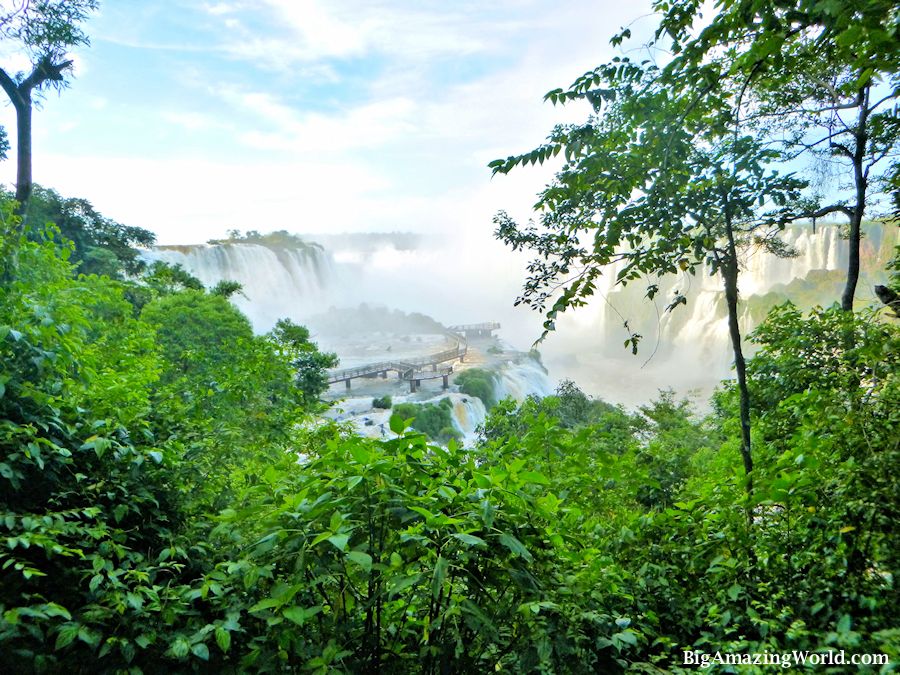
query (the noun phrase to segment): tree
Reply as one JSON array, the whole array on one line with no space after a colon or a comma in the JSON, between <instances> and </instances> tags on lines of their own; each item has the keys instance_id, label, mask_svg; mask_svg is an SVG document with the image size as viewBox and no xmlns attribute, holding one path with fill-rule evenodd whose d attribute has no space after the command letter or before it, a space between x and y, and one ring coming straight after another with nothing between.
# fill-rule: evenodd
<instances>
[{"instance_id":1,"label":"tree","mask_svg":"<svg viewBox=\"0 0 900 675\"><path fill-rule=\"evenodd\" d=\"M300 391L307 406L311 407L318 401L319 397L328 387L327 369L338 366L338 358L335 353L319 351L318 346L310 340L310 333L308 328L294 323L288 319L280 319L269 335L269 338L281 355L288 359L295 372L295 385Z\"/></svg>"},{"instance_id":2,"label":"tree","mask_svg":"<svg viewBox=\"0 0 900 675\"><path fill-rule=\"evenodd\" d=\"M839 194L844 191L844 199L812 209L798 209L794 219L840 214L847 218L849 246L847 277L841 300L842 309L852 311L860 270L860 238L864 214L890 190L891 158L896 162L900 123L896 102L900 96L900 12L891 0L841 0L761 3L750 0L727 0L717 5L718 13L695 38L695 29L701 5L694 0L654 3L663 14L656 40L670 40L676 56L666 68L664 76L672 85L681 87L698 77L714 86L695 89L695 98L715 96L717 86L733 87L737 94L731 101L735 114L785 151L784 161L802 159L818 174L837 178Z\"/></svg>"},{"instance_id":3,"label":"tree","mask_svg":"<svg viewBox=\"0 0 900 675\"><path fill-rule=\"evenodd\" d=\"M102 215L88 200L81 198L64 198L54 190L35 185L26 207L25 216L29 222L36 226L35 232L48 223L54 223L64 238L73 241L74 247L71 261L79 264L78 271L87 274L99 274L117 278L126 275L135 275L143 271L146 266L136 247L146 248L155 244L155 234L142 228L124 225Z\"/></svg>"},{"instance_id":4,"label":"tree","mask_svg":"<svg viewBox=\"0 0 900 675\"><path fill-rule=\"evenodd\" d=\"M80 26L97 7L97 0L29 0L22 7L7 14L0 30L3 37L18 44L31 60L31 73L11 73L0 67L0 84L15 109L17 122L17 166L16 197L19 213L24 213L32 188L32 114L35 97L48 87L54 87L59 90L67 85L66 74L72 70L73 62L68 53L72 48L89 44L89 39Z\"/></svg>"},{"instance_id":5,"label":"tree","mask_svg":"<svg viewBox=\"0 0 900 675\"><path fill-rule=\"evenodd\" d=\"M555 329L555 319L561 312L584 305L594 291L597 277L616 268L616 282L624 285L645 276L704 270L721 275L728 312L728 325L741 399L741 455L748 477L753 468L750 431L750 403L738 316L739 251L753 245L780 255L790 254L776 235L789 215L785 205L797 201L804 183L790 174L783 176L766 168L780 156L751 135L739 135L727 88L698 100L691 88L684 93L673 89L660 69L620 58L576 81L567 93L557 89L547 96L556 103L587 97L598 113L584 125L556 129L547 144L532 152L491 163L495 173L506 173L516 166L544 160L565 150L566 164L540 198L541 230L533 225L521 228L503 212L496 219L498 237L514 249L530 249L538 255L529 265L530 274L519 301L545 312L544 335ZM636 351L640 336L630 332L627 343ZM687 302L682 294L670 301L669 310ZM649 282L647 298L654 298L659 286ZM548 311L545 303L557 296Z\"/></svg>"}]
</instances>

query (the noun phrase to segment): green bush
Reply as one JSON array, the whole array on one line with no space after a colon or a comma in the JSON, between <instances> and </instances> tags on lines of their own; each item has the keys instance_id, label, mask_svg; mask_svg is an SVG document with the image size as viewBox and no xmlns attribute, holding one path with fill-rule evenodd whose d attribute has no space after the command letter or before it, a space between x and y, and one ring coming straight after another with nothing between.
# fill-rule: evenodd
<instances>
[{"instance_id":1,"label":"green bush","mask_svg":"<svg viewBox=\"0 0 900 675\"><path fill-rule=\"evenodd\" d=\"M497 403L475 449L429 445L453 437L452 401L395 404L391 440L364 439L310 420L297 354L319 355L304 328L284 322L269 336L254 336L246 320L225 299L196 289L148 287L142 313L128 300L132 284L94 276L78 276L50 230L27 239L11 232L0 244L0 470L0 672L476 672L556 673L683 672L684 649L744 653L808 650L898 654L900 540L895 466L900 462L900 330L894 325L830 309L803 316L792 307L780 308L753 334L759 350L747 366L754 401L755 466L750 497L739 467L734 388L726 384L705 420L667 390L635 414L590 398L567 382L551 397ZM403 418L423 434L404 434Z\"/></svg>"},{"instance_id":2,"label":"green bush","mask_svg":"<svg viewBox=\"0 0 900 675\"><path fill-rule=\"evenodd\" d=\"M446 443L452 438L459 438L459 433L454 429L452 415L453 405L451 400L445 396L437 403L418 404L412 403L401 403L393 406L394 414L403 419L413 419L412 428L425 434L433 440Z\"/></svg>"},{"instance_id":3,"label":"green bush","mask_svg":"<svg viewBox=\"0 0 900 675\"><path fill-rule=\"evenodd\" d=\"M480 399L488 410L497 404L496 392L497 374L480 368L471 368L461 372L456 376L455 381L461 392Z\"/></svg>"},{"instance_id":4,"label":"green bush","mask_svg":"<svg viewBox=\"0 0 900 675\"><path fill-rule=\"evenodd\" d=\"M376 409L383 409L387 410L392 408L392 399L390 395L385 395L385 396L373 398L372 407Z\"/></svg>"}]
</instances>

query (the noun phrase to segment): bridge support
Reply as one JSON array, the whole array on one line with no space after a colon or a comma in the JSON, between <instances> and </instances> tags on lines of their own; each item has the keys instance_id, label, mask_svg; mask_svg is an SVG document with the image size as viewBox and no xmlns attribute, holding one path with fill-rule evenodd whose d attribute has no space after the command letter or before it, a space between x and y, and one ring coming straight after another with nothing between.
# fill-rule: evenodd
<instances>
[{"instance_id":1,"label":"bridge support","mask_svg":"<svg viewBox=\"0 0 900 675\"><path fill-rule=\"evenodd\" d=\"M345 381L346 389L349 391L351 388L351 379L349 378L346 380Z\"/></svg>"},{"instance_id":2,"label":"bridge support","mask_svg":"<svg viewBox=\"0 0 900 675\"><path fill-rule=\"evenodd\" d=\"M387 372L386 370L381 373L381 378L383 379L387 379Z\"/></svg>"},{"instance_id":3,"label":"bridge support","mask_svg":"<svg viewBox=\"0 0 900 675\"><path fill-rule=\"evenodd\" d=\"M446 374L442 376L442 388L446 390L447 389L449 388L449 375Z\"/></svg>"},{"instance_id":4,"label":"bridge support","mask_svg":"<svg viewBox=\"0 0 900 675\"><path fill-rule=\"evenodd\" d=\"M420 380L412 379L410 381L410 393L416 393L418 388L420 385Z\"/></svg>"}]
</instances>

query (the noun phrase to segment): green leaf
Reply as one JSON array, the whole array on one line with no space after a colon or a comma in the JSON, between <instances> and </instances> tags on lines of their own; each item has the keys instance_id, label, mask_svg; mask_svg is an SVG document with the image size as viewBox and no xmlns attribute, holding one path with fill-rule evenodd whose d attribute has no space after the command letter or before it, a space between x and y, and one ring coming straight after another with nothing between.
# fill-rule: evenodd
<instances>
[{"instance_id":1,"label":"green leaf","mask_svg":"<svg viewBox=\"0 0 900 675\"><path fill-rule=\"evenodd\" d=\"M79 623L66 623L61 626L57 635L55 645L55 649L60 649L65 647L72 643L79 633L80 627Z\"/></svg>"},{"instance_id":2,"label":"green leaf","mask_svg":"<svg viewBox=\"0 0 900 675\"><path fill-rule=\"evenodd\" d=\"M301 626L310 618L321 612L321 606L316 606L309 608L305 608L297 606L293 606L284 610L282 613L285 618L294 623Z\"/></svg>"},{"instance_id":3,"label":"green leaf","mask_svg":"<svg viewBox=\"0 0 900 675\"><path fill-rule=\"evenodd\" d=\"M409 420L405 420L400 416L394 413L389 420L389 427L392 432L398 435L402 435L409 425Z\"/></svg>"},{"instance_id":4,"label":"green leaf","mask_svg":"<svg viewBox=\"0 0 900 675\"><path fill-rule=\"evenodd\" d=\"M346 550L349 539L349 535L345 534L338 534L330 536L326 539L335 546L338 550L342 551Z\"/></svg>"},{"instance_id":5,"label":"green leaf","mask_svg":"<svg viewBox=\"0 0 900 675\"><path fill-rule=\"evenodd\" d=\"M390 596L396 595L418 583L422 579L422 574L415 574L413 575L391 579L388 585L388 592Z\"/></svg>"},{"instance_id":6,"label":"green leaf","mask_svg":"<svg viewBox=\"0 0 900 675\"><path fill-rule=\"evenodd\" d=\"M230 632L222 627L217 627L215 631L215 637L217 644L223 653L228 653L231 643L231 636Z\"/></svg>"},{"instance_id":7,"label":"green leaf","mask_svg":"<svg viewBox=\"0 0 900 675\"><path fill-rule=\"evenodd\" d=\"M359 551L351 551L347 554L347 558L363 568L368 572L371 571L372 563L373 562L372 558L369 554Z\"/></svg>"},{"instance_id":8,"label":"green leaf","mask_svg":"<svg viewBox=\"0 0 900 675\"><path fill-rule=\"evenodd\" d=\"M205 643L196 643L191 648L191 652L196 656L201 659L205 661L209 661L209 652L208 648Z\"/></svg>"},{"instance_id":9,"label":"green leaf","mask_svg":"<svg viewBox=\"0 0 900 675\"><path fill-rule=\"evenodd\" d=\"M492 485L491 478L487 475L475 472L473 475L473 478L475 482L477 487L483 489L489 489Z\"/></svg>"},{"instance_id":10,"label":"green leaf","mask_svg":"<svg viewBox=\"0 0 900 675\"><path fill-rule=\"evenodd\" d=\"M360 445L353 444L350 448L350 453L356 462L365 465L369 463L371 459L371 455L367 449Z\"/></svg>"},{"instance_id":11,"label":"green leaf","mask_svg":"<svg viewBox=\"0 0 900 675\"><path fill-rule=\"evenodd\" d=\"M435 566L432 581L432 594L434 598L437 598L440 594L444 582L446 578L449 565L447 560L443 556L439 556L435 564Z\"/></svg>"},{"instance_id":12,"label":"green leaf","mask_svg":"<svg viewBox=\"0 0 900 675\"><path fill-rule=\"evenodd\" d=\"M101 635L95 631L86 626L80 626L77 636L79 640L92 647L96 647L100 643Z\"/></svg>"},{"instance_id":13,"label":"green leaf","mask_svg":"<svg viewBox=\"0 0 900 675\"><path fill-rule=\"evenodd\" d=\"M844 614L839 621L837 625L836 631L839 633L844 634L849 632L851 628L852 622L852 617L848 614Z\"/></svg>"},{"instance_id":14,"label":"green leaf","mask_svg":"<svg viewBox=\"0 0 900 675\"><path fill-rule=\"evenodd\" d=\"M280 606L280 605L284 604L282 601L276 598L268 598L260 601L250 607L248 611L252 613L255 612Z\"/></svg>"},{"instance_id":15,"label":"green leaf","mask_svg":"<svg viewBox=\"0 0 900 675\"><path fill-rule=\"evenodd\" d=\"M481 538L474 535L463 533L455 533L451 535L451 536L470 546L486 546L487 542Z\"/></svg>"},{"instance_id":16,"label":"green leaf","mask_svg":"<svg viewBox=\"0 0 900 675\"><path fill-rule=\"evenodd\" d=\"M619 632L612 635L612 639L614 643L624 643L633 646L637 646L637 637L633 631L629 630L624 630L626 631Z\"/></svg>"},{"instance_id":17,"label":"green leaf","mask_svg":"<svg viewBox=\"0 0 900 675\"><path fill-rule=\"evenodd\" d=\"M177 637L171 645L170 650L171 654L176 658L181 659L187 656L190 651L190 645L184 637Z\"/></svg>"},{"instance_id":18,"label":"green leaf","mask_svg":"<svg viewBox=\"0 0 900 675\"><path fill-rule=\"evenodd\" d=\"M71 614L62 606L52 602L46 604L44 607L44 612L47 617L61 617L70 620L72 619Z\"/></svg>"},{"instance_id":19,"label":"green leaf","mask_svg":"<svg viewBox=\"0 0 900 675\"><path fill-rule=\"evenodd\" d=\"M501 533L498 538L500 542L514 554L523 558L528 561L532 561L532 556L521 542L513 536L507 533Z\"/></svg>"},{"instance_id":20,"label":"green leaf","mask_svg":"<svg viewBox=\"0 0 900 675\"><path fill-rule=\"evenodd\" d=\"M532 471L526 471L519 474L520 481L528 482L543 485L549 485L550 481L547 477L540 473Z\"/></svg>"},{"instance_id":21,"label":"green leaf","mask_svg":"<svg viewBox=\"0 0 900 675\"><path fill-rule=\"evenodd\" d=\"M143 649L145 649L149 646L155 641L155 637L151 634L142 634L135 639L135 643Z\"/></svg>"},{"instance_id":22,"label":"green leaf","mask_svg":"<svg viewBox=\"0 0 900 675\"><path fill-rule=\"evenodd\" d=\"M136 610L140 610L143 605L143 598L136 594L130 592L126 594L126 601L132 608Z\"/></svg>"}]
</instances>

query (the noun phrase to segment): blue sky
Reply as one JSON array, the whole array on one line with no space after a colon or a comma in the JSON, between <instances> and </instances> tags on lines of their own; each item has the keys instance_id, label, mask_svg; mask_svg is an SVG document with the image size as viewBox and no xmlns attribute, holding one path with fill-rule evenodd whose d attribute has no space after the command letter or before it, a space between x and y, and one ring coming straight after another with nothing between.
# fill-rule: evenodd
<instances>
[{"instance_id":1,"label":"blue sky","mask_svg":"<svg viewBox=\"0 0 900 675\"><path fill-rule=\"evenodd\" d=\"M61 96L49 92L35 118L35 180L70 196L87 196L105 215L155 231L162 243L191 243L222 235L226 229L286 229L297 232L397 230L430 231L460 230L490 234L492 213L503 207L523 217L549 175L547 168L491 180L487 161L536 146L555 123L583 119L585 108L559 109L540 101L546 90L563 85L613 55L607 39L623 25L633 24L637 32L653 29L647 3L574 0L413 1L297 0L108 0L86 27L93 44L77 54L75 80ZM0 119L14 139L14 118L8 105L0 109ZM11 159L0 165L0 180L12 183L16 169ZM0 56L8 71L25 67L14 53Z\"/></svg>"}]
</instances>

